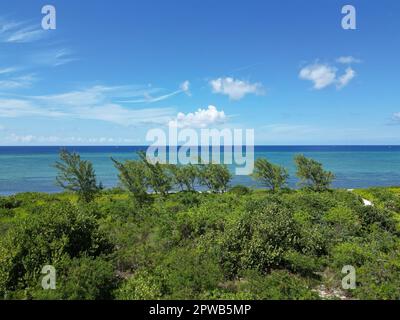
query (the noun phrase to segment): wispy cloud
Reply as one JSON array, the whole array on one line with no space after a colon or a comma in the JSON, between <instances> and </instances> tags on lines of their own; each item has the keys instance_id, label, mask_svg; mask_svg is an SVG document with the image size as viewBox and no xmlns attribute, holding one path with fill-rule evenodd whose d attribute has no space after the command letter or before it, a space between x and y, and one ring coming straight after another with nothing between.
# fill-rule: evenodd
<instances>
[{"instance_id":1,"label":"wispy cloud","mask_svg":"<svg viewBox=\"0 0 400 320\"><path fill-rule=\"evenodd\" d=\"M53 49L32 54L30 59L33 64L56 67L78 60L78 59L69 48L59 48L57 49Z\"/></svg>"},{"instance_id":2,"label":"wispy cloud","mask_svg":"<svg viewBox=\"0 0 400 320\"><path fill-rule=\"evenodd\" d=\"M229 77L224 78L218 78L210 81L209 83L212 89L213 93L216 93L226 95L232 100L239 100L248 94L253 94L260 95L266 93L261 83L251 83L247 81L236 79Z\"/></svg>"},{"instance_id":3,"label":"wispy cloud","mask_svg":"<svg viewBox=\"0 0 400 320\"><path fill-rule=\"evenodd\" d=\"M5 79L0 79L0 89L3 90L8 90L31 87L33 83L37 80L36 76L33 74L28 74L24 75L15 76Z\"/></svg>"},{"instance_id":4,"label":"wispy cloud","mask_svg":"<svg viewBox=\"0 0 400 320\"><path fill-rule=\"evenodd\" d=\"M26 43L36 41L41 39L45 37L47 33L41 27L39 23L35 24L31 24L27 22L22 22L6 21L0 18L0 42L13 43Z\"/></svg>"},{"instance_id":5,"label":"wispy cloud","mask_svg":"<svg viewBox=\"0 0 400 320\"><path fill-rule=\"evenodd\" d=\"M400 112L397 112L393 114L392 117L392 121L394 121L396 123L400 124Z\"/></svg>"},{"instance_id":6,"label":"wispy cloud","mask_svg":"<svg viewBox=\"0 0 400 320\"><path fill-rule=\"evenodd\" d=\"M48 144L58 144L56 145L65 144L81 145L90 144L97 144L102 145L113 144L111 145L118 144L118 145L125 144L132 144L140 142L138 139L125 138L115 137L87 137L71 136L63 137L52 135L46 136L42 135L26 134L20 134L12 133L7 135L3 138L3 142L17 144L41 144L39 145Z\"/></svg>"},{"instance_id":7,"label":"wispy cloud","mask_svg":"<svg viewBox=\"0 0 400 320\"><path fill-rule=\"evenodd\" d=\"M363 61L359 59L352 56L342 56L338 58L337 57L336 62L343 64L351 64L360 63Z\"/></svg>"},{"instance_id":8,"label":"wispy cloud","mask_svg":"<svg viewBox=\"0 0 400 320\"><path fill-rule=\"evenodd\" d=\"M344 74L338 78L337 82L337 86L339 89L347 85L356 75L355 71L350 67L349 67L345 70L345 74Z\"/></svg>"},{"instance_id":9,"label":"wispy cloud","mask_svg":"<svg viewBox=\"0 0 400 320\"><path fill-rule=\"evenodd\" d=\"M98 120L115 123L120 125L129 126L134 125L155 124L164 125L173 117L174 111L172 108L152 108L132 109L113 102L114 98L120 96L127 96L129 87L123 86L108 87L106 86L94 86L90 88L69 92L54 95L38 96L21 96L17 98L6 98L0 99L0 117L29 117L62 118ZM131 95L142 94L141 90L138 92L130 91Z\"/></svg>"},{"instance_id":10,"label":"wispy cloud","mask_svg":"<svg viewBox=\"0 0 400 320\"><path fill-rule=\"evenodd\" d=\"M0 75L2 75L12 73L18 70L16 67L7 67L5 68L0 68Z\"/></svg>"},{"instance_id":11,"label":"wispy cloud","mask_svg":"<svg viewBox=\"0 0 400 320\"><path fill-rule=\"evenodd\" d=\"M189 96L191 95L190 90L190 83L187 79L179 86L179 90L177 90L167 94L156 96L152 96L150 92L146 92L142 98L138 99L128 100L123 100L119 102L126 103L153 103L163 101L167 99L180 94L183 93L187 94Z\"/></svg>"}]
</instances>

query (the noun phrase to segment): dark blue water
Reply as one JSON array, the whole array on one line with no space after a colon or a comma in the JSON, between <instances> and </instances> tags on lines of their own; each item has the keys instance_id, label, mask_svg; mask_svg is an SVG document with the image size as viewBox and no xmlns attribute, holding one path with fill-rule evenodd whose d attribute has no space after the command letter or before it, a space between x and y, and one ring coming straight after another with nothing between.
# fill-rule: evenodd
<instances>
[{"instance_id":1,"label":"dark blue water","mask_svg":"<svg viewBox=\"0 0 400 320\"><path fill-rule=\"evenodd\" d=\"M400 146L255 146L255 158L264 157L277 164L287 167L291 176L289 183L292 187L296 186L295 168L293 161L294 155L301 153L308 157L311 157L323 163L325 168L335 173L336 179L333 186L343 188L361 188L375 186L389 186L400 185ZM56 192L61 190L54 183L56 171L52 166L57 159L60 147L0 147L0 194L10 194L29 191ZM111 162L110 156L120 160L135 159L137 150L146 150L146 147L106 147L100 146L80 147L68 147L69 150L79 152L82 158L92 161L98 177L106 187L116 186L118 182L116 170ZM238 183L256 187L255 182L247 176L234 176L232 184Z\"/></svg>"}]
</instances>

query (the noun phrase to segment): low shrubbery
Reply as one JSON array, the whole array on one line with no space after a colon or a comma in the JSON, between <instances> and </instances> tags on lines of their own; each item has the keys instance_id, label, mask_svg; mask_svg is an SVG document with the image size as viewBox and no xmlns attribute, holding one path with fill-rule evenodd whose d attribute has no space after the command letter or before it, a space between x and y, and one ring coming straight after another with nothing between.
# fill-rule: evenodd
<instances>
[{"instance_id":1,"label":"low shrubbery","mask_svg":"<svg viewBox=\"0 0 400 320\"><path fill-rule=\"evenodd\" d=\"M399 209L400 193L392 188L348 191L329 189L332 176L317 163L302 159L305 188L294 190L282 188L284 171L264 163L258 168L260 177L277 179L276 185L268 185L270 190L252 190L244 186L234 186L228 190L230 175L226 167L214 165L173 166L148 163L143 158L134 161L114 162L120 174L121 189L97 190L91 198L82 198L81 191L51 195L36 193L26 193L0 199L0 296L7 299L317 299L320 288L341 290L342 268L348 264L356 269L356 289L342 292L346 296L357 299L399 299L400 275L400 246ZM55 290L43 290L41 286L41 271L44 265L53 265L57 272L57 286ZM370 195L375 206L364 206L362 199ZM201 185L207 192L194 191Z\"/></svg>"}]
</instances>

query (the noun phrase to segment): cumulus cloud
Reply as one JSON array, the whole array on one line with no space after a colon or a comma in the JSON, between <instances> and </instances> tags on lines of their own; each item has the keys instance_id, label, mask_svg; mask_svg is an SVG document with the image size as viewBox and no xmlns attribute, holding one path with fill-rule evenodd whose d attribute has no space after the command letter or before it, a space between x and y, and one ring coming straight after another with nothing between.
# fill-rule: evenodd
<instances>
[{"instance_id":1,"label":"cumulus cloud","mask_svg":"<svg viewBox=\"0 0 400 320\"><path fill-rule=\"evenodd\" d=\"M321 89L326 87L334 83L336 78L336 68L330 66L325 64L312 64L314 65L309 65L303 68L300 72L299 77L304 80L309 80L313 82L315 89Z\"/></svg>"},{"instance_id":2,"label":"cumulus cloud","mask_svg":"<svg viewBox=\"0 0 400 320\"><path fill-rule=\"evenodd\" d=\"M218 111L215 106L210 105L207 109L199 109L193 113L183 114L185 113L180 112L175 119L169 122L169 126L181 128L204 128L224 123L227 119L226 115L225 115L224 111Z\"/></svg>"},{"instance_id":3,"label":"cumulus cloud","mask_svg":"<svg viewBox=\"0 0 400 320\"><path fill-rule=\"evenodd\" d=\"M234 100L238 100L242 99L245 95L250 94L255 94L257 95L264 94L264 90L262 84L258 83L251 83L247 81L236 79L229 77L224 78L218 78L210 81L209 83L214 93L223 94L229 96L230 99Z\"/></svg>"},{"instance_id":4,"label":"cumulus cloud","mask_svg":"<svg viewBox=\"0 0 400 320\"><path fill-rule=\"evenodd\" d=\"M303 80L308 80L313 82L313 89L319 90L327 87L331 85L335 85L339 90L345 86L355 77L356 73L351 67L348 67L343 75L339 76L337 74L337 68L328 64L315 63L304 67L300 70L299 77Z\"/></svg>"},{"instance_id":5,"label":"cumulus cloud","mask_svg":"<svg viewBox=\"0 0 400 320\"><path fill-rule=\"evenodd\" d=\"M344 64L352 64L359 63L363 62L361 60L356 58L352 56L342 56L338 58L335 60L339 63Z\"/></svg>"}]
</instances>

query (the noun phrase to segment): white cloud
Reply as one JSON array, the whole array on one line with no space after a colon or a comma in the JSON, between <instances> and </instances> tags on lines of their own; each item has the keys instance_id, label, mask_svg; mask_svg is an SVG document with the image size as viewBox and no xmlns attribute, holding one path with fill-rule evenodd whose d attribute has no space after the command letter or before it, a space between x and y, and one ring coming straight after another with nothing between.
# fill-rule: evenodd
<instances>
[{"instance_id":1,"label":"white cloud","mask_svg":"<svg viewBox=\"0 0 400 320\"><path fill-rule=\"evenodd\" d=\"M336 68L330 66L325 64L312 64L314 65L309 65L303 68L300 72L299 77L304 80L311 80L314 84L314 88L318 90L327 87L335 82L336 74Z\"/></svg>"},{"instance_id":2,"label":"white cloud","mask_svg":"<svg viewBox=\"0 0 400 320\"><path fill-rule=\"evenodd\" d=\"M57 67L74 61L79 60L73 56L73 52L69 49L65 48L57 48L59 49L54 49L37 53L32 54L30 59L32 63L40 65Z\"/></svg>"},{"instance_id":3,"label":"white cloud","mask_svg":"<svg viewBox=\"0 0 400 320\"><path fill-rule=\"evenodd\" d=\"M18 69L14 67L8 67L6 68L1 68L0 71L0 75L2 75L12 73L16 71Z\"/></svg>"},{"instance_id":4,"label":"white cloud","mask_svg":"<svg viewBox=\"0 0 400 320\"><path fill-rule=\"evenodd\" d=\"M248 94L255 94L257 95L264 94L263 86L259 83L252 83L245 81L236 79L229 77L224 78L218 78L210 81L209 83L212 88L213 92L216 93L227 95L230 99L235 100L239 100Z\"/></svg>"},{"instance_id":5,"label":"white cloud","mask_svg":"<svg viewBox=\"0 0 400 320\"><path fill-rule=\"evenodd\" d=\"M350 64L359 63L363 62L361 60L356 58L352 56L342 56L338 58L335 60L339 63L344 64Z\"/></svg>"},{"instance_id":6,"label":"white cloud","mask_svg":"<svg viewBox=\"0 0 400 320\"><path fill-rule=\"evenodd\" d=\"M337 77L337 68L328 64L324 64L314 63L316 64L307 65L301 69L299 75L300 79L307 80L313 82L313 89L319 90L327 87L331 85L335 85L339 90L345 86L355 77L356 73L351 67L348 67L343 75Z\"/></svg>"},{"instance_id":7,"label":"white cloud","mask_svg":"<svg viewBox=\"0 0 400 320\"><path fill-rule=\"evenodd\" d=\"M36 77L32 74L28 74L26 75L22 75L0 80L0 88L1 90L6 89L12 89L25 88L29 87L36 81Z\"/></svg>"},{"instance_id":8,"label":"white cloud","mask_svg":"<svg viewBox=\"0 0 400 320\"><path fill-rule=\"evenodd\" d=\"M130 100L124 100L120 102L127 103L153 103L163 101L167 99L177 95L183 93L187 94L189 96L191 95L190 90L190 82L187 80L180 84L179 88L180 89L173 92L167 94L161 95L155 97L153 96L148 92L144 94L142 98L138 99Z\"/></svg>"},{"instance_id":9,"label":"white cloud","mask_svg":"<svg viewBox=\"0 0 400 320\"><path fill-rule=\"evenodd\" d=\"M392 119L397 122L400 122L400 112L396 112L398 113L394 113L392 116Z\"/></svg>"},{"instance_id":10,"label":"white cloud","mask_svg":"<svg viewBox=\"0 0 400 320\"><path fill-rule=\"evenodd\" d=\"M180 90L190 96L191 95L190 90L190 82L187 80L183 82L180 86Z\"/></svg>"},{"instance_id":11,"label":"white cloud","mask_svg":"<svg viewBox=\"0 0 400 320\"><path fill-rule=\"evenodd\" d=\"M169 122L169 126L181 128L204 128L224 123L228 119L223 110L219 112L215 106L210 105L207 109L199 109L193 113L185 114L181 112L177 115L175 119Z\"/></svg>"},{"instance_id":12,"label":"white cloud","mask_svg":"<svg viewBox=\"0 0 400 320\"><path fill-rule=\"evenodd\" d=\"M115 137L79 137L71 136L67 137L51 136L40 136L29 134L19 134L11 133L2 140L7 143L22 144L22 145L27 144L53 145L68 144L78 145L93 144L103 145L118 144L134 144L139 142L139 140L135 139Z\"/></svg>"},{"instance_id":13,"label":"white cloud","mask_svg":"<svg viewBox=\"0 0 400 320\"><path fill-rule=\"evenodd\" d=\"M337 86L339 89L347 85L356 75L355 71L350 67L348 67L345 72L342 76L338 78L337 85Z\"/></svg>"},{"instance_id":14,"label":"white cloud","mask_svg":"<svg viewBox=\"0 0 400 320\"><path fill-rule=\"evenodd\" d=\"M47 33L40 26L40 22L36 25L31 25L26 22L12 22L4 21L4 19L0 19L0 42L17 43L24 43L36 41L41 39L45 37Z\"/></svg>"},{"instance_id":15,"label":"white cloud","mask_svg":"<svg viewBox=\"0 0 400 320\"><path fill-rule=\"evenodd\" d=\"M114 97L122 96L126 96L129 90L132 96L143 93L142 89L138 92L130 91L129 87L115 87L96 86L85 89L53 95L41 96L27 96L16 98L12 98L0 99L0 117L31 117L33 116L51 118L66 118L77 119L98 120L110 122L125 126L147 124L151 123L160 125L165 124L173 117L174 110L170 108L156 108L134 109L124 107L112 101Z\"/></svg>"}]
</instances>

